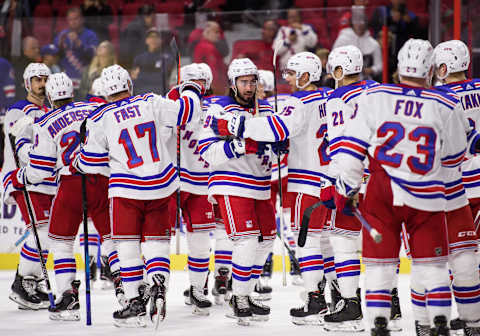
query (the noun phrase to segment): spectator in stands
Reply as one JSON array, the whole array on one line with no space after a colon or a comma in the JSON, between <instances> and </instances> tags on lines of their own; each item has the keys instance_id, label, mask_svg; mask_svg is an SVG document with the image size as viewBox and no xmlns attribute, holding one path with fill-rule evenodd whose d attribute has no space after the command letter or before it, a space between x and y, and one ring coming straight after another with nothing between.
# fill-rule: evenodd
<instances>
[{"instance_id":1,"label":"spectator in stands","mask_svg":"<svg viewBox=\"0 0 480 336\"><path fill-rule=\"evenodd\" d=\"M28 64L32 62L37 62L41 61L40 47L39 42L35 37L31 36L26 36L22 41L22 54L20 57L14 58L12 62L15 74L15 79L16 99L23 99L26 97L26 93L23 82L23 73Z\"/></svg>"},{"instance_id":2,"label":"spectator in stands","mask_svg":"<svg viewBox=\"0 0 480 336\"><path fill-rule=\"evenodd\" d=\"M12 59L21 56L21 43L23 37L32 35L32 26L30 1L26 0L11 0L9 1L2 1L0 13L0 48L1 56Z\"/></svg>"},{"instance_id":3,"label":"spectator in stands","mask_svg":"<svg viewBox=\"0 0 480 336\"><path fill-rule=\"evenodd\" d=\"M352 12L353 8L351 8L342 15L339 20L338 24L338 28L339 30L350 27L352 24L351 20L352 16ZM352 0L352 7L357 6L367 6L369 2L369 0Z\"/></svg>"},{"instance_id":4,"label":"spectator in stands","mask_svg":"<svg viewBox=\"0 0 480 336\"><path fill-rule=\"evenodd\" d=\"M44 45L41 49L42 62L48 66L49 67L52 74L61 72L61 68L58 64L59 60L59 49L53 44Z\"/></svg>"},{"instance_id":5,"label":"spectator in stands","mask_svg":"<svg viewBox=\"0 0 480 336\"><path fill-rule=\"evenodd\" d=\"M120 61L126 68L131 68L133 58L146 50L144 43L140 43L140 41L145 41L147 31L155 25L155 8L151 5L144 5L138 9L138 15L127 27L120 36Z\"/></svg>"},{"instance_id":6,"label":"spectator in stands","mask_svg":"<svg viewBox=\"0 0 480 336\"><path fill-rule=\"evenodd\" d=\"M110 40L109 26L113 21L113 11L111 6L106 3L106 0L84 0L84 2L81 6L82 12L85 19L85 26L96 33L99 41Z\"/></svg>"},{"instance_id":7,"label":"spectator in stands","mask_svg":"<svg viewBox=\"0 0 480 336\"><path fill-rule=\"evenodd\" d=\"M417 16L406 8L406 0L391 0L391 3L387 6L377 8L372 16L371 25L376 37L381 30L385 19L389 29L395 36L394 42L393 55L397 55L400 49L409 38L426 38L423 32L420 28L419 22Z\"/></svg>"},{"instance_id":8,"label":"spectator in stands","mask_svg":"<svg viewBox=\"0 0 480 336\"><path fill-rule=\"evenodd\" d=\"M82 75L85 68L90 62L95 53L95 49L98 44L98 39L96 34L92 31L84 27L84 21L80 7L73 7L68 9L66 16L68 27L59 33L54 42L60 51L60 65L72 80L77 95Z\"/></svg>"},{"instance_id":9,"label":"spectator in stands","mask_svg":"<svg viewBox=\"0 0 480 336\"><path fill-rule=\"evenodd\" d=\"M272 45L278 30L278 26L275 20L266 20L263 25L262 32L262 39L257 41L253 40L247 40L245 44L238 43L234 45L234 49L232 55L232 59L248 57L256 64L259 69L263 69L273 71L273 49ZM257 42L259 43L252 43Z\"/></svg>"},{"instance_id":10,"label":"spectator in stands","mask_svg":"<svg viewBox=\"0 0 480 336\"><path fill-rule=\"evenodd\" d=\"M208 21L203 32L202 38L196 46L193 55L193 62L198 63L207 63L213 71L213 81L211 86L213 90L214 94L224 94L228 87L226 78L227 68L222 55L215 44L220 40L221 34L221 29L219 23L212 21Z\"/></svg>"},{"instance_id":11,"label":"spectator in stands","mask_svg":"<svg viewBox=\"0 0 480 336\"><path fill-rule=\"evenodd\" d=\"M14 70L11 64L5 59L0 57L0 72L2 75L0 78L0 124L2 124L4 119L5 113L8 107L15 102L15 79Z\"/></svg>"},{"instance_id":12,"label":"spectator in stands","mask_svg":"<svg viewBox=\"0 0 480 336\"><path fill-rule=\"evenodd\" d=\"M153 92L164 95L167 92L170 74L175 64L175 59L168 49L163 47L163 42L162 35L156 28L151 28L147 33L145 41L147 47L147 51L142 53L135 58L132 72L132 76L134 80L134 86L135 94L139 94L147 92Z\"/></svg>"},{"instance_id":13,"label":"spectator in stands","mask_svg":"<svg viewBox=\"0 0 480 336\"><path fill-rule=\"evenodd\" d=\"M281 41L282 45L278 54L280 58L279 62L282 69L285 66L289 58L296 53L313 49L317 43L317 35L311 26L306 24L302 24L301 12L297 8L292 8L287 11L288 26L282 26L279 30L273 44L273 47L277 45L277 41Z\"/></svg>"},{"instance_id":14,"label":"spectator in stands","mask_svg":"<svg viewBox=\"0 0 480 336\"><path fill-rule=\"evenodd\" d=\"M332 76L328 73L327 68L328 57L330 52L328 49L324 48L317 48L315 52L315 53L320 59L322 63L322 73L320 83L321 81L321 86L329 87L334 88L335 84L335 82Z\"/></svg>"},{"instance_id":15,"label":"spectator in stands","mask_svg":"<svg viewBox=\"0 0 480 336\"><path fill-rule=\"evenodd\" d=\"M91 87L94 80L100 76L103 69L109 66L117 63L117 57L116 59L115 49L112 43L108 41L103 41L97 46L96 53L87 69L83 73L81 82L80 87L79 96L82 100L85 96L86 97Z\"/></svg>"},{"instance_id":16,"label":"spectator in stands","mask_svg":"<svg viewBox=\"0 0 480 336\"><path fill-rule=\"evenodd\" d=\"M333 45L333 49L342 46L353 45L359 48L363 55L364 60L363 71L363 79L373 79L381 82L381 75L383 67L381 49L379 43L372 37L367 29L367 23L365 13L362 11L354 11L352 14L352 27L342 29Z\"/></svg>"}]
</instances>

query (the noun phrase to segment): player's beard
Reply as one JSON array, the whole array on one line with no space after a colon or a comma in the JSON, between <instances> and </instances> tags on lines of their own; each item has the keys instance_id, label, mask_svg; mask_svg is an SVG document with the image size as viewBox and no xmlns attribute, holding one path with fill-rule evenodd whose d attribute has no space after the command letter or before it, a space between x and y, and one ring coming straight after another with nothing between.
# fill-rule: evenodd
<instances>
[{"instance_id":1,"label":"player's beard","mask_svg":"<svg viewBox=\"0 0 480 336\"><path fill-rule=\"evenodd\" d=\"M241 105L246 105L251 106L254 104L255 98L255 92L254 92L248 97L246 97L237 92L237 97L240 101Z\"/></svg>"}]
</instances>

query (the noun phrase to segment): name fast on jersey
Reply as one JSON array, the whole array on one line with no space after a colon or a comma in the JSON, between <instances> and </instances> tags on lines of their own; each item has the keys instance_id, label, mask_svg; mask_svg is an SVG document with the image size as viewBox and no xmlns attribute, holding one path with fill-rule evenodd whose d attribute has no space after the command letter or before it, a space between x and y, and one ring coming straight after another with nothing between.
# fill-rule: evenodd
<instances>
[{"instance_id":1,"label":"name fast on jersey","mask_svg":"<svg viewBox=\"0 0 480 336\"><path fill-rule=\"evenodd\" d=\"M75 121L83 121L91 112L91 110L79 110L70 112L66 112L59 116L48 128L49 134L53 138L64 128L71 124Z\"/></svg>"}]
</instances>

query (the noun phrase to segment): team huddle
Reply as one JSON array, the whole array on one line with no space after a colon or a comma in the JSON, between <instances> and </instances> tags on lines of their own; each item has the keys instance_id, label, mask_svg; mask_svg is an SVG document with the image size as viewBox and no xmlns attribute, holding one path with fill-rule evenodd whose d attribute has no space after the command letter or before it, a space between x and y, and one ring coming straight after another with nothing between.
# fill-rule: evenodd
<instances>
[{"instance_id":1,"label":"team huddle","mask_svg":"<svg viewBox=\"0 0 480 336\"><path fill-rule=\"evenodd\" d=\"M113 313L114 325L121 327L146 327L146 314L157 323L165 318L170 269L170 240L178 224L176 213L179 208L187 230L189 288L183 294L196 315L208 315L212 304L205 289L208 276L211 232L215 238L215 282L212 292L216 303L229 302L232 317L241 325L268 320L271 308L261 302L272 295L260 276L271 275L271 257L277 232L276 215L286 220L292 241L298 241L303 215L311 212L306 239L290 255L292 270L297 270L296 279L304 288L304 305L290 310L293 324L315 324L328 331L362 331L367 327L374 336L388 335L399 330L400 308L396 283L402 243L411 261L411 297L417 335L449 335L450 331L463 329L465 335L480 335L480 287L478 243L480 228L480 137L475 128L480 119L480 80L465 78L470 61L468 48L459 40L446 41L433 48L428 41L409 39L398 53L399 84L384 84L362 79L363 55L353 46L335 48L328 57L327 70L336 82L336 89L318 86L323 65L315 53L303 52L291 56L282 74L294 93L277 96L273 73L258 69L249 58L233 59L227 71L230 87L228 96L208 96L213 75L207 64L191 64L180 68L179 82L164 98L154 93L132 96L132 82L127 71L117 64L104 69L96 84L95 100L74 102L72 81L65 73L51 74L43 63L31 63L23 73L28 98L11 105L5 119L5 135L16 139L5 146L4 201L17 203L28 228L34 223L43 248L40 252L32 234L25 240L10 297L23 309L46 309L53 320L80 320L74 242L83 216L82 203L100 236L102 252L107 256L110 278L121 309ZM56 301L50 303L39 260L53 253ZM360 255L365 266L365 288L359 289ZM459 318L450 322L452 293L455 299ZM381 241L371 237L369 226L381 234ZM328 284L331 300L328 305L324 293ZM362 299L367 311L363 323ZM277 195L282 205L276 214ZM50 110L43 104L48 98Z\"/></svg>"}]
</instances>

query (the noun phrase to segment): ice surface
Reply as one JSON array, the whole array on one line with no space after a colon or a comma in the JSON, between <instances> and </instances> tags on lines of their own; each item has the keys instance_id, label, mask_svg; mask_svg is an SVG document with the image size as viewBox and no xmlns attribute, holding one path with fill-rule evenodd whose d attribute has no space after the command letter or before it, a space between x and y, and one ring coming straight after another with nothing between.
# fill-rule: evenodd
<instances>
[{"instance_id":1,"label":"ice surface","mask_svg":"<svg viewBox=\"0 0 480 336\"><path fill-rule=\"evenodd\" d=\"M231 336L244 335L281 336L306 335L369 335L369 333L351 333L325 332L321 326L297 326L292 324L289 314L289 308L301 306L302 302L299 295L303 287L294 286L289 283L287 287L282 287L281 280L281 273L274 273L271 283L274 289L272 301L265 302L271 306L271 316L269 322L253 322L251 326L246 327L238 326L234 320L225 317L228 306L213 306L210 312L210 316L203 317L192 315L191 307L184 305L182 292L188 287L188 274L184 271L174 271L170 279L170 286L167 298L167 318L160 327L156 334L172 336L180 335L197 336ZM38 311L21 311L17 309L17 305L8 299L11 284L15 276L15 271L0 271L0 336L21 335L39 336L44 335L73 336L78 335L112 335L116 336L127 335L155 335L152 326L141 329L124 329L116 328L112 323L112 312L120 307L114 297L113 290L103 290L96 287L100 284L95 282L92 294L92 326L85 326L84 272L77 273L77 277L82 280L81 291L81 322L61 322L49 320L46 310ZM399 284L400 299L403 313L402 325L404 330L392 335L414 335L414 322L410 306L409 287L409 275L400 275ZM210 284L214 283L210 278Z\"/></svg>"}]
</instances>

